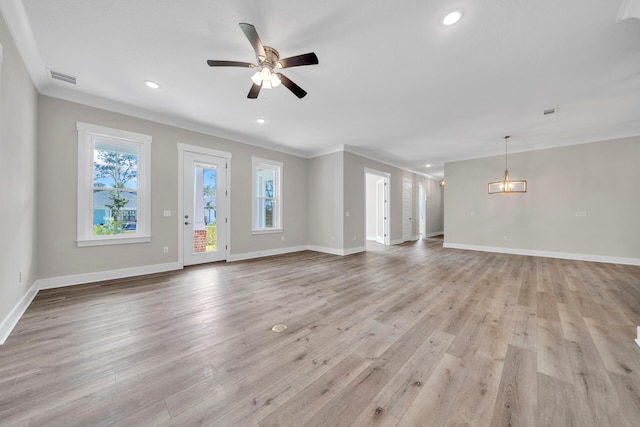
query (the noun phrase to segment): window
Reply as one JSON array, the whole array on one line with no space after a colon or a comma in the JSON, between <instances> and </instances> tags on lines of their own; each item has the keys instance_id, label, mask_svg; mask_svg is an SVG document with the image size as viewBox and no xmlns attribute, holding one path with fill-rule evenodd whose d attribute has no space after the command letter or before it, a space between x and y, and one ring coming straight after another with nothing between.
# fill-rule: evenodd
<instances>
[{"instance_id":1,"label":"window","mask_svg":"<svg viewBox=\"0 0 640 427\"><path fill-rule=\"evenodd\" d=\"M282 163L256 158L252 158L253 180L253 200L252 204L253 212L253 233L282 232L282 196L281 185Z\"/></svg>"},{"instance_id":2,"label":"window","mask_svg":"<svg viewBox=\"0 0 640 427\"><path fill-rule=\"evenodd\" d=\"M150 148L152 140L151 136L78 122L78 207L77 246L91 246L111 244L150 242Z\"/></svg>"}]
</instances>

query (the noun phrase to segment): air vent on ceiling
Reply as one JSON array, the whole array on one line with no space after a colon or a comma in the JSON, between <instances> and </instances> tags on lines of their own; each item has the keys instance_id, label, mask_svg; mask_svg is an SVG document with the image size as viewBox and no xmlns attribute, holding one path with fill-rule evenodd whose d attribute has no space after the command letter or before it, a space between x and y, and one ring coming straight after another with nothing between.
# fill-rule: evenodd
<instances>
[{"instance_id":1,"label":"air vent on ceiling","mask_svg":"<svg viewBox=\"0 0 640 427\"><path fill-rule=\"evenodd\" d=\"M51 78L75 85L76 83L76 77L66 74L52 70L48 70L50 71Z\"/></svg>"},{"instance_id":2,"label":"air vent on ceiling","mask_svg":"<svg viewBox=\"0 0 640 427\"><path fill-rule=\"evenodd\" d=\"M547 109L543 111L543 115L552 115L557 113L558 112L558 108L550 108L552 109Z\"/></svg>"}]
</instances>

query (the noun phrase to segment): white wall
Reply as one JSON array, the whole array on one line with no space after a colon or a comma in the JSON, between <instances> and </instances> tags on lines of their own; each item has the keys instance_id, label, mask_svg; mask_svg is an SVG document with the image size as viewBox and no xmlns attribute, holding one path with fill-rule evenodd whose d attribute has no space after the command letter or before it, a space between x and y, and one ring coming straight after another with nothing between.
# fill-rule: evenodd
<instances>
[{"instance_id":1,"label":"white wall","mask_svg":"<svg viewBox=\"0 0 640 427\"><path fill-rule=\"evenodd\" d=\"M307 160L302 158L231 141L45 96L39 96L38 131L39 175L37 197L41 207L38 216L38 228L39 279L48 279L97 272L176 263L178 242L178 159L177 142L231 152L230 211L230 254L237 257L262 251L275 251L307 245ZM153 141L151 151L151 223L152 241L147 243L77 248L76 243L77 134L76 121L152 135ZM255 235L251 233L251 156L259 157L283 163L284 233ZM172 210L173 215L168 218L163 216L163 210ZM169 246L169 254L163 254L163 246Z\"/></svg>"},{"instance_id":2,"label":"white wall","mask_svg":"<svg viewBox=\"0 0 640 427\"><path fill-rule=\"evenodd\" d=\"M38 208L37 200L34 196L36 192L36 135L37 93L3 18L0 14L0 44L2 48L2 58L0 74L0 219L1 223L0 252L0 344L3 339L3 327L15 319L8 319L9 315L25 296L37 277L36 234L36 212Z\"/></svg>"},{"instance_id":3,"label":"white wall","mask_svg":"<svg viewBox=\"0 0 640 427\"><path fill-rule=\"evenodd\" d=\"M517 253L531 250L535 254L568 257L583 255L578 259L594 259L619 262L640 262L640 189L640 136L508 155L511 179L527 179L528 193L507 195L487 195L487 182L500 180L504 167L504 156L492 157L445 164L446 187L445 210L445 245L452 247L464 245L497 249ZM576 216L576 212L586 212L586 216Z\"/></svg>"}]
</instances>

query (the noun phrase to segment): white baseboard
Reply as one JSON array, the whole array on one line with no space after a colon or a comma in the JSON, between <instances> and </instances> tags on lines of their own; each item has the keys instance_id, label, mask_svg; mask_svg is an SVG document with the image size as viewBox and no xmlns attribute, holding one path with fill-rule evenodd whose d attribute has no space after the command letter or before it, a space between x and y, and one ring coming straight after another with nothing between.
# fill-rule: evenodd
<instances>
[{"instance_id":1,"label":"white baseboard","mask_svg":"<svg viewBox=\"0 0 640 427\"><path fill-rule=\"evenodd\" d=\"M509 254L531 256L553 258L606 263L632 265L640 266L640 258L628 258L586 254L581 254L536 250L498 247L452 243L445 242L442 247L446 248L459 249L486 252L502 253Z\"/></svg>"},{"instance_id":2,"label":"white baseboard","mask_svg":"<svg viewBox=\"0 0 640 427\"><path fill-rule=\"evenodd\" d=\"M428 233L424 235L425 238L434 237L434 236L443 235L444 233L444 231L437 231L439 232L434 232Z\"/></svg>"},{"instance_id":3,"label":"white baseboard","mask_svg":"<svg viewBox=\"0 0 640 427\"><path fill-rule=\"evenodd\" d=\"M230 255L227 259L227 262L231 262L251 259L284 254L290 253L297 252L309 249L305 244L304 246L300 246L283 248L271 249L260 251L250 252Z\"/></svg>"},{"instance_id":4,"label":"white baseboard","mask_svg":"<svg viewBox=\"0 0 640 427\"><path fill-rule=\"evenodd\" d=\"M640 326L638 326L637 329L637 339L635 340L636 344L638 344L639 347L640 345Z\"/></svg>"},{"instance_id":5,"label":"white baseboard","mask_svg":"<svg viewBox=\"0 0 640 427\"><path fill-rule=\"evenodd\" d=\"M364 246L359 246L361 247L349 248L343 250L343 255L350 255L358 253L365 252L366 251L366 247Z\"/></svg>"},{"instance_id":6,"label":"white baseboard","mask_svg":"<svg viewBox=\"0 0 640 427\"><path fill-rule=\"evenodd\" d=\"M38 290L36 284L34 283L23 297L20 299L16 305L4 320L0 324L0 345L4 344L4 343L14 328L37 294Z\"/></svg>"},{"instance_id":7,"label":"white baseboard","mask_svg":"<svg viewBox=\"0 0 640 427\"><path fill-rule=\"evenodd\" d=\"M367 249L363 246L354 248L342 249L331 248L315 246L310 244L307 248L308 250L340 256L344 256L362 252L363 252Z\"/></svg>"},{"instance_id":8,"label":"white baseboard","mask_svg":"<svg viewBox=\"0 0 640 427\"><path fill-rule=\"evenodd\" d=\"M163 272L182 269L183 267L177 262L170 263L142 266L115 270L87 273L66 276L62 276L50 278L40 279L35 282L38 290L57 288L61 287L116 279L143 275Z\"/></svg>"}]
</instances>

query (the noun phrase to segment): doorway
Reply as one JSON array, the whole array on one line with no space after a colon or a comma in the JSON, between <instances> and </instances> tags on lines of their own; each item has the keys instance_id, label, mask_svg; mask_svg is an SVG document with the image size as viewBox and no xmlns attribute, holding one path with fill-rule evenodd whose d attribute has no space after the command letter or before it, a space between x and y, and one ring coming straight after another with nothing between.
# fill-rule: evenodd
<instances>
[{"instance_id":1,"label":"doorway","mask_svg":"<svg viewBox=\"0 0 640 427\"><path fill-rule=\"evenodd\" d=\"M413 184L412 180L403 177L402 182L402 238L403 242L411 240L413 233L413 207L412 200Z\"/></svg>"},{"instance_id":2,"label":"doorway","mask_svg":"<svg viewBox=\"0 0 640 427\"><path fill-rule=\"evenodd\" d=\"M368 241L374 241L379 244L390 245L389 220L389 174L374 170L365 168L365 236Z\"/></svg>"},{"instance_id":3,"label":"doorway","mask_svg":"<svg viewBox=\"0 0 640 427\"><path fill-rule=\"evenodd\" d=\"M181 243L182 262L183 266L226 260L228 252L228 190L227 185L228 179L230 154L207 149L179 144L179 153L181 169L179 238Z\"/></svg>"},{"instance_id":4,"label":"doorway","mask_svg":"<svg viewBox=\"0 0 640 427\"><path fill-rule=\"evenodd\" d=\"M427 194L425 190L425 184L421 182L419 185L419 196L418 201L419 207L418 205L419 215L419 238L421 239L426 238L426 212Z\"/></svg>"}]
</instances>

